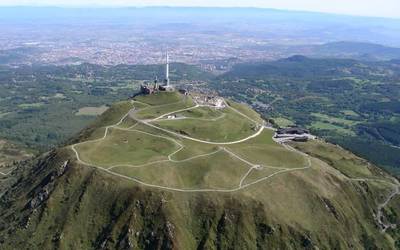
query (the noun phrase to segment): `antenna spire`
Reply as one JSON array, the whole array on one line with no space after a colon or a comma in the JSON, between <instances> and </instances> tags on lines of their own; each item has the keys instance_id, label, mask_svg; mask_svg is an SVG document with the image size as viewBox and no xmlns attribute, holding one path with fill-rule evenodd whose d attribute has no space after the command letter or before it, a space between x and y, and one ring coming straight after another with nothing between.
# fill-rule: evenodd
<instances>
[{"instance_id":1,"label":"antenna spire","mask_svg":"<svg viewBox=\"0 0 400 250\"><path fill-rule=\"evenodd\" d=\"M169 86L170 82L169 77L169 58L168 49L166 52L166 74L165 76L166 86Z\"/></svg>"}]
</instances>

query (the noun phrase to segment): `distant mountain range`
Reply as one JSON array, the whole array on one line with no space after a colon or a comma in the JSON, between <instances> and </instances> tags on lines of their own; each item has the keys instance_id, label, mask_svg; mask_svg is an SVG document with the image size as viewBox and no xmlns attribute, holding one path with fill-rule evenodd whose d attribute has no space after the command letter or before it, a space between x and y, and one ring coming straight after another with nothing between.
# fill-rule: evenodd
<instances>
[{"instance_id":1,"label":"distant mountain range","mask_svg":"<svg viewBox=\"0 0 400 250\"><path fill-rule=\"evenodd\" d=\"M327 44L311 46L311 51L310 56L323 57L331 57L352 58L364 60L383 60L400 59L400 48L389 47L378 44L360 42L356 42L340 41L342 42L325 43Z\"/></svg>"}]
</instances>

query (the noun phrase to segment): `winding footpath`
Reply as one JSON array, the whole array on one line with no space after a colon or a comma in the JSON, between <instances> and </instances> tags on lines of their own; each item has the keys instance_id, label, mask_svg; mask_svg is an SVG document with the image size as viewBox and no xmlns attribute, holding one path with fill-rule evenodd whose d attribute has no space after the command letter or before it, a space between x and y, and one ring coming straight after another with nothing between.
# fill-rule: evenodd
<instances>
[{"instance_id":1,"label":"winding footpath","mask_svg":"<svg viewBox=\"0 0 400 250\"><path fill-rule=\"evenodd\" d=\"M133 181L144 186L166 190L180 192L224 192L226 193L239 191L266 180L280 174L294 171L305 170L311 167L311 162L309 156L299 151L291 149L306 156L308 160L308 164L304 167L298 168L284 168L254 164L244 159L233 152L223 147L219 147L219 149L213 152L195 156L182 160L173 160L172 156L176 154L185 147L175 139L165 136L157 135L142 131L133 129L136 125L140 123L180 138L186 139L202 143L213 145L230 145L244 142L256 137L261 134L265 126L254 120L225 103L227 107L260 126L259 130L255 133L245 138L236 141L228 142L215 142L207 141L187 136L165 129L156 126L150 123L150 122L159 120L168 115L194 109L200 107L210 107L207 105L200 105L196 103L196 105L191 107L178 110L166 113L153 119L145 120L138 119L135 115L136 111L135 107L130 110L115 124L105 127L104 135L100 138L75 144L70 146L75 155L78 162L83 165L97 168L110 174L116 176ZM137 178L131 177L116 173L112 169L119 167L129 167L138 168L164 162L172 162L177 163L190 161L198 158L211 156L220 152L225 152L250 166L248 171L241 177L240 182L236 188L226 189L209 189L205 188L201 189L189 189L169 187L147 183L142 181ZM175 151L167 156L168 159L151 162L140 165L121 164L107 167L107 168L86 162L81 159L76 146L92 142L98 142L106 139L110 129L115 129L143 133L148 135L166 139L174 142L174 143L180 147ZM252 172L263 167L277 169L278 171L252 182L244 184L245 178ZM128 128L122 128L118 127L128 116L137 122L136 124ZM151 106L147 108L152 108L155 106Z\"/></svg>"},{"instance_id":2,"label":"winding footpath","mask_svg":"<svg viewBox=\"0 0 400 250\"><path fill-rule=\"evenodd\" d=\"M383 220L384 216L383 214L383 210L389 203L394 197L400 194L400 184L398 180L396 179L395 178L396 185L395 183L395 188L390 194L382 203L378 204L376 218L378 224L381 228L381 230L384 234L385 233L387 229L394 229L398 226L396 224L392 224L388 222L384 222Z\"/></svg>"},{"instance_id":3,"label":"winding footpath","mask_svg":"<svg viewBox=\"0 0 400 250\"><path fill-rule=\"evenodd\" d=\"M207 141L180 134L176 132L165 129L152 124L150 122L156 121L168 115L193 109L204 106L206 105L198 105L198 104L195 106L175 111L164 114L156 118L148 120L144 120L138 119L135 115L135 109L131 110L128 114L132 119L138 122L153 128L175 136L178 137L190 140L197 142L213 145L230 145L239 143L244 142L251 139L256 137L262 133L265 127L266 126L260 126L259 130L255 133L245 138L236 141L228 142L217 142ZM194 119L196 118L191 118Z\"/></svg>"},{"instance_id":4,"label":"winding footpath","mask_svg":"<svg viewBox=\"0 0 400 250\"><path fill-rule=\"evenodd\" d=\"M8 171L7 173L0 171L0 175L4 176L8 176L15 168L16 167L13 168L9 170Z\"/></svg>"},{"instance_id":5,"label":"winding footpath","mask_svg":"<svg viewBox=\"0 0 400 250\"><path fill-rule=\"evenodd\" d=\"M260 165L252 163L226 148L222 145L231 145L247 141L260 135L265 128L271 129L258 122L230 106L225 101L225 105L237 113L260 126L259 130L254 134L239 140L228 142L218 142L206 141L177 133L151 124L151 122L161 120L166 116L202 107L207 107L207 105L201 105L197 104L194 106L166 113L159 116L153 119L144 120L138 119L135 115L136 111L135 106L115 124L106 127L104 134L101 138L72 145L71 148L75 153L77 161L83 165L97 168L111 175L135 182L147 187L160 189L170 191L188 193L211 192L228 193L237 192L250 187L278 175L295 171L303 171L312 167L311 161L311 157L307 154L298 150L283 142L274 140L288 150L303 156L307 160L307 164L303 167L295 168L286 168L264 165ZM212 188L187 189L171 187L147 183L137 178L123 175L111 170L118 167L127 167L138 168L148 166L159 163L168 162L178 163L191 161L199 158L211 156L220 152L224 152L244 163L249 166L248 171L241 177L237 187L228 189ZM111 166L107 168L88 163L81 159L75 146L91 142L96 142L106 139L110 129L115 129L147 134L147 135L162 138L174 142L179 148L168 155L166 159L138 165L123 164ZM175 160L171 158L185 147L175 139L165 136L158 135L134 129L138 124L143 124L176 137L191 140L196 142L219 146L218 150L209 153L194 156L181 160ZM400 194L400 183L396 180L395 189L382 203L378 204L377 211L375 219L384 234L387 229L394 229L396 225L384 222L383 210L395 196ZM276 169L277 171L269 175L245 184L246 179L253 171L257 171L264 168ZM138 123L128 128L124 128L118 127L128 116ZM379 179L347 178L352 181L380 181L387 182L387 181ZM147 108L152 108L155 106L151 106ZM5 174L0 172L4 176Z\"/></svg>"}]
</instances>

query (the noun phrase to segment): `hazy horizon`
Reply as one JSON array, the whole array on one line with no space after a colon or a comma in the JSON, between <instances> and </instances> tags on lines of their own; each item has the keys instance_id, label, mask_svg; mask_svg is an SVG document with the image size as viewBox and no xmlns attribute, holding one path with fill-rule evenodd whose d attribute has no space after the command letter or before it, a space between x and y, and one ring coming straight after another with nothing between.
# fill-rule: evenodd
<instances>
[{"instance_id":1,"label":"hazy horizon","mask_svg":"<svg viewBox=\"0 0 400 250\"><path fill-rule=\"evenodd\" d=\"M0 0L0 7L50 7L73 8L120 8L135 7L139 8L144 7L185 7L202 8L206 7L217 8L249 8L270 9L286 11L296 11L356 16L389 18L400 19L400 12L396 10L400 9L400 2L393 0L386 0L382 1L372 0L367 3L362 0L355 0L350 2L343 0L339 0L329 3L313 0L303 0L299 1L285 0L278 3L271 1L261 1L257 0L249 1L242 1L224 0L216 1L206 0L201 2L192 0L191 1L171 0L173 1L157 0L145 1L135 0L131 1L125 0L118 0L114 1L104 0L72 0L68 1L62 0L53 1L43 0Z\"/></svg>"}]
</instances>

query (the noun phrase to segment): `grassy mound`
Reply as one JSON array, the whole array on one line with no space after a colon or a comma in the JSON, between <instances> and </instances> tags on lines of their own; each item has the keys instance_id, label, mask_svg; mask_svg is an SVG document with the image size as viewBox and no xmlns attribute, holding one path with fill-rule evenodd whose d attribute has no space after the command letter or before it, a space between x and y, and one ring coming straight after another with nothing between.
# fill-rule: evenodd
<instances>
[{"instance_id":1,"label":"grassy mound","mask_svg":"<svg viewBox=\"0 0 400 250\"><path fill-rule=\"evenodd\" d=\"M171 140L135 131L129 131L114 129L110 129L107 137L103 140L84 143L80 144L75 147L83 161L99 166L107 168L111 166L125 164L134 165L138 165L153 161L164 159L175 150L178 148L178 145Z\"/></svg>"},{"instance_id":2,"label":"grassy mound","mask_svg":"<svg viewBox=\"0 0 400 250\"><path fill-rule=\"evenodd\" d=\"M226 142L238 140L245 138L257 132L258 128L253 122L241 116L235 112L229 109L224 109L220 111L224 116L217 120L201 121L203 120L188 119L164 120L152 122L154 124L162 128L170 130L181 134L187 136L206 141L221 142ZM213 119L213 116L203 116L207 119Z\"/></svg>"},{"instance_id":3,"label":"grassy mound","mask_svg":"<svg viewBox=\"0 0 400 250\"><path fill-rule=\"evenodd\" d=\"M263 121L260 115L256 112L249 106L243 103L237 103L233 101L227 101L228 105L235 109L244 115L257 122L262 123Z\"/></svg>"},{"instance_id":4,"label":"grassy mound","mask_svg":"<svg viewBox=\"0 0 400 250\"><path fill-rule=\"evenodd\" d=\"M255 164L263 165L268 166L286 168L297 168L304 167L306 164L305 157L295 152L288 150L281 145L276 143L272 139L274 131L270 130L265 130L257 137L249 140L245 142L231 145L227 146L230 150L238 155L243 158L250 161Z\"/></svg>"},{"instance_id":5,"label":"grassy mound","mask_svg":"<svg viewBox=\"0 0 400 250\"><path fill-rule=\"evenodd\" d=\"M213 189L229 190L240 188L241 184L256 182L256 178L263 179L271 173L266 168L289 169L307 167L307 162L305 157L295 152L291 151L272 141L273 131L265 130L254 138L238 143L234 142L256 134L258 127L247 115L255 117L243 104L240 111L232 108L216 109L209 107L199 107L183 111L179 111L194 103L190 97L171 92L166 92L153 95L136 97L135 101L121 103L110 108L118 111L119 117L114 114L108 118L108 111L98 119L104 122L104 126L96 125L91 133L90 139L73 146L80 161L86 165L91 165L128 178L133 178L149 185L161 186L165 188L194 189ZM201 142L194 139L200 139L208 141L233 142L225 145ZM166 114L178 114L177 119L165 119ZM150 117L161 117L152 121L146 119ZM164 129L150 126L147 122L154 124ZM260 164L261 169L251 169ZM165 105L161 105L160 100L166 101ZM237 105L230 101L232 107Z\"/></svg>"},{"instance_id":6,"label":"grassy mound","mask_svg":"<svg viewBox=\"0 0 400 250\"><path fill-rule=\"evenodd\" d=\"M181 95L177 92L161 92L150 95L144 95L136 96L133 100L147 104L151 106L164 105L178 102L182 100L182 95Z\"/></svg>"},{"instance_id":7,"label":"grassy mound","mask_svg":"<svg viewBox=\"0 0 400 250\"><path fill-rule=\"evenodd\" d=\"M183 109L189 108L194 106L194 104L191 98L182 97L179 101L165 104L161 105L147 107L142 109L137 112L136 112L135 116L139 119L153 119L158 117L164 114L172 112Z\"/></svg>"},{"instance_id":8,"label":"grassy mound","mask_svg":"<svg viewBox=\"0 0 400 250\"><path fill-rule=\"evenodd\" d=\"M175 113L175 115L180 116L186 118L192 118L202 120L211 120L219 118L224 116L224 113L216 109L215 109L208 107L200 107L198 108L181 112Z\"/></svg>"},{"instance_id":9,"label":"grassy mound","mask_svg":"<svg viewBox=\"0 0 400 250\"><path fill-rule=\"evenodd\" d=\"M139 180L152 185L158 185L170 188L176 188L188 190L199 189L232 189L237 188L241 178L248 170L248 166L242 162L232 158L226 153L221 151L215 154L205 157L194 159L190 161L178 162L163 162L139 168L121 167L115 168L113 169L116 173L131 177L137 178Z\"/></svg>"}]
</instances>

